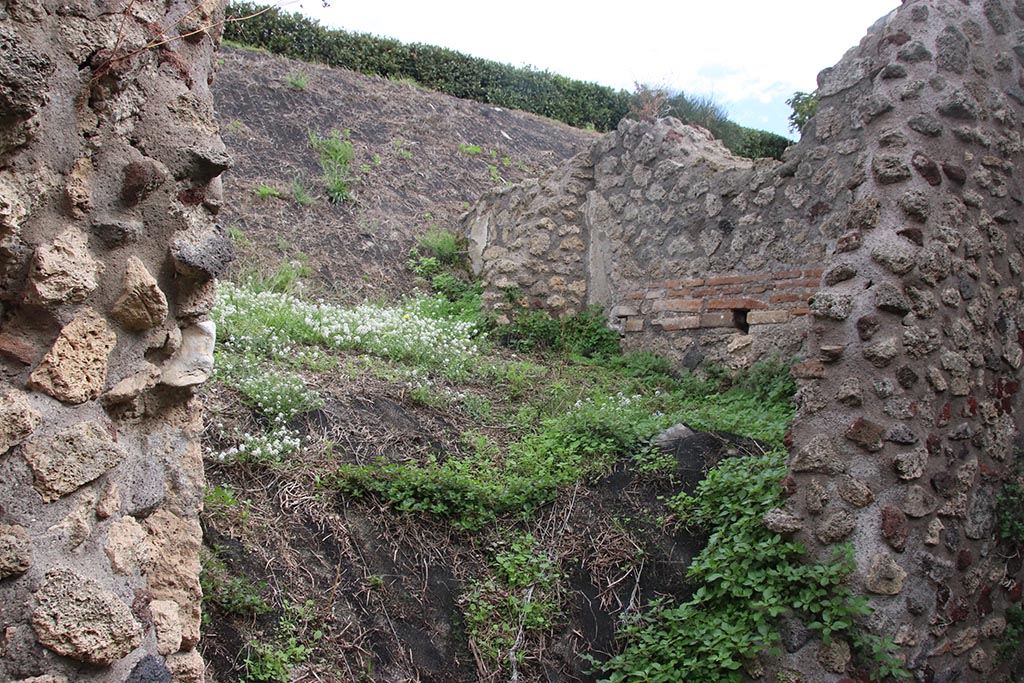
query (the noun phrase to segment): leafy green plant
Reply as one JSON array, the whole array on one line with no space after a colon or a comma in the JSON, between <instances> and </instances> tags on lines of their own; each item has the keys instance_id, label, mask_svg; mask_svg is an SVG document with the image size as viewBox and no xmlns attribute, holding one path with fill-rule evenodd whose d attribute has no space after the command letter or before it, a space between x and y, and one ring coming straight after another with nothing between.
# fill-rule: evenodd
<instances>
[{"instance_id":1,"label":"leafy green plant","mask_svg":"<svg viewBox=\"0 0 1024 683\"><path fill-rule=\"evenodd\" d=\"M307 74L301 69L297 69L290 71L286 78L287 83L293 90L303 91L307 89L309 84L309 79Z\"/></svg>"},{"instance_id":2,"label":"leafy green plant","mask_svg":"<svg viewBox=\"0 0 1024 683\"><path fill-rule=\"evenodd\" d=\"M418 246L429 251L441 263L448 266L457 265L465 256L465 239L454 232L435 226L417 238Z\"/></svg>"},{"instance_id":3,"label":"leafy green plant","mask_svg":"<svg viewBox=\"0 0 1024 683\"><path fill-rule=\"evenodd\" d=\"M886 675L907 675L881 640L858 633L855 624L870 612L864 597L856 596L845 582L855 567L851 549L848 545L830 562L808 563L805 548L766 529L761 523L763 514L782 503L779 482L786 473L784 449L778 449L762 456L726 459L707 475L693 496L681 493L668 503L683 524L701 527L709 536L708 544L691 565L687 574L698 586L692 598L680 604L655 603L644 613L626 624L621 631L624 649L600 667L612 683L688 680L699 683L740 682L744 664L779 641L778 618L787 613L796 613L826 642L836 637L846 637Z\"/></svg>"},{"instance_id":4,"label":"leafy green plant","mask_svg":"<svg viewBox=\"0 0 1024 683\"><path fill-rule=\"evenodd\" d=\"M469 448L461 457L431 458L420 464L378 462L370 465L342 465L325 483L348 496L357 498L371 496L388 503L398 511L426 514L449 519L457 529L478 530L504 515L527 514L554 499L559 489L582 478L605 472L617 458L625 456L651 436L667 426L670 416L652 414L651 405L639 397L600 393L541 420L537 429L509 447L508 456L503 458L487 438L479 434L468 437Z\"/></svg>"},{"instance_id":5,"label":"leafy green plant","mask_svg":"<svg viewBox=\"0 0 1024 683\"><path fill-rule=\"evenodd\" d=\"M466 154L470 156L474 156L481 155L483 152L482 148L478 145L474 144L460 143L458 150L462 153Z\"/></svg>"},{"instance_id":6,"label":"leafy green plant","mask_svg":"<svg viewBox=\"0 0 1024 683\"><path fill-rule=\"evenodd\" d=\"M218 555L216 549L210 550L203 548L200 554L201 565L200 580L204 604L213 606L225 613L236 616L252 616L267 613L272 609L260 594L265 587L263 582L254 582L243 576L232 575L225 563Z\"/></svg>"},{"instance_id":7,"label":"leafy green plant","mask_svg":"<svg viewBox=\"0 0 1024 683\"><path fill-rule=\"evenodd\" d=\"M791 107L792 111L788 118L790 131L802 134L807 125L817 112L818 104L818 99L816 93L809 93L798 91L793 94L790 98L786 100L786 104Z\"/></svg>"},{"instance_id":8,"label":"leafy green plant","mask_svg":"<svg viewBox=\"0 0 1024 683\"><path fill-rule=\"evenodd\" d=\"M407 145L411 144L403 140L394 140L392 142L393 152L396 157L403 160L411 160L413 157L413 150Z\"/></svg>"},{"instance_id":9,"label":"leafy green plant","mask_svg":"<svg viewBox=\"0 0 1024 683\"><path fill-rule=\"evenodd\" d=\"M259 199L264 200L272 198L281 198L281 192L275 187L271 185L263 183L260 183L254 188L254 192Z\"/></svg>"},{"instance_id":10,"label":"leafy green plant","mask_svg":"<svg viewBox=\"0 0 1024 683\"><path fill-rule=\"evenodd\" d=\"M242 249L247 248L251 245L251 242L244 232L236 225L231 225L226 228L226 234L236 248Z\"/></svg>"},{"instance_id":11,"label":"leafy green plant","mask_svg":"<svg viewBox=\"0 0 1024 683\"><path fill-rule=\"evenodd\" d=\"M308 145L318 156L322 172L322 178L329 201L336 204L340 204L352 198L350 185L353 181L350 168L354 155L354 150L347 130L342 132L331 130L325 137L311 129L307 131Z\"/></svg>"},{"instance_id":12,"label":"leafy green plant","mask_svg":"<svg viewBox=\"0 0 1024 683\"><path fill-rule=\"evenodd\" d=\"M253 639L247 644L244 662L244 680L248 683L262 682L287 683L291 680L293 669L308 660L313 652L313 647L324 636L321 630L311 630L314 617L313 608L314 602L310 600L303 605L289 602L283 606L283 612L275 636L268 642Z\"/></svg>"},{"instance_id":13,"label":"leafy green plant","mask_svg":"<svg viewBox=\"0 0 1024 683\"><path fill-rule=\"evenodd\" d=\"M1007 661L1020 654L1024 649L1024 606L1019 604L1008 607L1005 616L1007 625L999 647L998 656L998 661Z\"/></svg>"},{"instance_id":14,"label":"leafy green plant","mask_svg":"<svg viewBox=\"0 0 1024 683\"><path fill-rule=\"evenodd\" d=\"M239 500L233 488L228 485L217 484L206 489L204 495L204 507L205 513L212 516L223 515L233 515L243 522L247 519L249 512L249 501L244 501Z\"/></svg>"},{"instance_id":15,"label":"leafy green plant","mask_svg":"<svg viewBox=\"0 0 1024 683\"><path fill-rule=\"evenodd\" d=\"M493 549L492 564L494 575L471 583L462 602L468 635L473 638L481 655L492 668L500 670L510 666L509 658L515 658L520 664L526 652L522 647L525 640L553 627L560 603L560 583L564 575L530 534L516 534L497 542Z\"/></svg>"},{"instance_id":16,"label":"leafy green plant","mask_svg":"<svg viewBox=\"0 0 1024 683\"><path fill-rule=\"evenodd\" d=\"M413 247L410 251L407 267L416 275L425 279L432 278L437 275L442 271L443 267L440 260L434 256L423 255L417 247Z\"/></svg>"},{"instance_id":17,"label":"leafy green plant","mask_svg":"<svg viewBox=\"0 0 1024 683\"><path fill-rule=\"evenodd\" d=\"M496 164L488 164L487 167L488 175L491 181L495 183L506 184L508 182L501 174L499 168Z\"/></svg>"},{"instance_id":18,"label":"leafy green plant","mask_svg":"<svg viewBox=\"0 0 1024 683\"><path fill-rule=\"evenodd\" d=\"M269 272L253 269L248 269L242 273L240 278L249 291L285 294L294 293L298 290L302 278L309 276L311 272L307 257L301 253L296 253L294 257L283 261L275 268Z\"/></svg>"},{"instance_id":19,"label":"leafy green plant","mask_svg":"<svg viewBox=\"0 0 1024 683\"><path fill-rule=\"evenodd\" d=\"M603 311L599 306L593 306L557 319L542 309L532 309L521 307L515 312L509 324L502 327L499 331L504 344L521 351L540 351L547 350L588 357L616 355L620 352L620 342L618 333L609 327Z\"/></svg>"},{"instance_id":20,"label":"leafy green plant","mask_svg":"<svg viewBox=\"0 0 1024 683\"><path fill-rule=\"evenodd\" d=\"M793 362L774 357L757 362L749 367L738 370L731 370L718 366L712 366L707 369L708 376L718 381L721 390L733 388L763 399L770 403L781 401L786 401L795 395L797 387L790 371Z\"/></svg>"}]
</instances>

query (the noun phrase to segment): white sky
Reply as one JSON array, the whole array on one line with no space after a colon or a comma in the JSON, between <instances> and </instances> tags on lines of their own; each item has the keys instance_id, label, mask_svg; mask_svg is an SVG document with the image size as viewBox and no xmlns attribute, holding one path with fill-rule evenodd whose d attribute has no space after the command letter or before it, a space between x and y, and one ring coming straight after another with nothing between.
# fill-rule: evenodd
<instances>
[{"instance_id":1,"label":"white sky","mask_svg":"<svg viewBox=\"0 0 1024 683\"><path fill-rule=\"evenodd\" d=\"M712 96L741 124L787 135L788 97L797 90L813 91L818 70L834 65L848 48L855 46L875 21L900 5L900 0L728 0L621 2L603 4L573 0L517 0L501 2L474 0L332 0L325 9L319 0L279 3L285 11L303 13L316 18L325 26L441 46L518 66L528 66L631 91L635 82L672 87L696 95Z\"/></svg>"}]
</instances>

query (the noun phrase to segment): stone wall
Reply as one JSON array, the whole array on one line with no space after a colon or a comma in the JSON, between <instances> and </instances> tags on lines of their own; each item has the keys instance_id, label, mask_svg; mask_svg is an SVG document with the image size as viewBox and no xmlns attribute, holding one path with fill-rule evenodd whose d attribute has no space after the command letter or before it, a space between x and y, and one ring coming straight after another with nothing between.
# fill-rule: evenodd
<instances>
[{"instance_id":1,"label":"stone wall","mask_svg":"<svg viewBox=\"0 0 1024 683\"><path fill-rule=\"evenodd\" d=\"M1024 269L1024 227L1021 223L1024 104L1024 4L1018 0L908 2L879 26L835 68L820 75L821 109L808 135L836 146L852 140L862 152L846 183L854 188L851 206L842 208L847 232L828 245L829 257L820 291L809 300L813 318L794 428L787 511L802 521L797 537L822 557L838 543L852 542L858 568L853 582L875 608L869 627L897 643L916 680L939 683L1010 678L996 666L996 646L1005 629L1004 609L1021 599L1021 557L1007 557L995 540L995 497L1022 445L1020 385L1024 338L1021 274ZM815 681L845 671L846 645L799 647L792 642L789 664Z\"/></svg>"},{"instance_id":2,"label":"stone wall","mask_svg":"<svg viewBox=\"0 0 1024 683\"><path fill-rule=\"evenodd\" d=\"M204 481L198 437L203 423L191 390L211 372L214 329L206 314L213 302L214 278L231 257L230 245L211 220L221 203L219 174L229 165L213 117L209 86L212 54L219 36L220 2L6 0L0 3L0 322L0 680L51 683L71 681L203 681L203 662L196 650L200 625L199 521Z\"/></svg>"},{"instance_id":3,"label":"stone wall","mask_svg":"<svg viewBox=\"0 0 1024 683\"><path fill-rule=\"evenodd\" d=\"M1024 574L1020 555L1005 557L995 539L995 497L1022 447L1020 373L1024 358L1024 228L1021 224L1024 92L1024 3L1020 0L910 0L883 20L838 65L819 74L819 114L781 163L737 161L693 129L668 121L627 122L554 175L532 185L506 189L485 198L467 217L474 266L488 283L488 300L498 307L507 288L515 288L556 313L596 302L621 324L628 345L668 352L689 366L707 358L740 365L766 353L802 349L797 417L792 430L787 506L765 519L771 528L805 542L812 556L829 557L838 543L853 543L857 568L852 582L875 610L866 627L893 640L917 682L1009 680L994 660L1008 605L1020 601ZM848 643L820 644L797 622L786 628L784 653L767 675L788 681L835 681L853 673Z\"/></svg>"},{"instance_id":4,"label":"stone wall","mask_svg":"<svg viewBox=\"0 0 1024 683\"><path fill-rule=\"evenodd\" d=\"M553 176L526 185L503 189L481 199L466 220L473 266L487 284L486 302L500 311L507 303L509 289L521 292L531 306L542 306L556 315L592 304L603 306L624 334L627 348L655 349L691 367L706 359L740 366L769 353L791 355L800 350L807 296L817 287L825 251L821 237L838 229L818 220L828 212L828 202L842 191L829 173L835 162L812 165L736 158L704 131L670 119L624 122ZM854 151L844 146L840 160Z\"/></svg>"}]
</instances>

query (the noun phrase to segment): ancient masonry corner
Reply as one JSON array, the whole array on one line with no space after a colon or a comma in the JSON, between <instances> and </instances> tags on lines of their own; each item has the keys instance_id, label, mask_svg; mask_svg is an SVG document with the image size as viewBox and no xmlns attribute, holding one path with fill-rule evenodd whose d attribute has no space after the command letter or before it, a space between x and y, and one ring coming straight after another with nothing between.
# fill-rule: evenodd
<instances>
[{"instance_id":1,"label":"ancient masonry corner","mask_svg":"<svg viewBox=\"0 0 1024 683\"><path fill-rule=\"evenodd\" d=\"M892 642L916 682L1012 680L996 654L1006 629L1005 611L1022 600L1022 557L1005 557L996 539L996 496L1024 449L1020 384L1024 353L1024 193L1020 179L1024 154L1024 0L910 0L876 24L839 64L820 73L818 115L781 162L738 160L699 130L671 120L627 121L544 180L492 192L476 205L465 222L474 268L484 279L488 304L501 311L510 290L557 314L598 303L621 328L627 347L660 351L688 368L710 361L741 367L766 356L800 354L798 412L791 434L787 503L764 520L772 529L806 543L812 556L826 558L841 544L852 544L857 568L851 582L874 609L866 628ZM765 666L767 678L788 681L837 681L854 672L849 642L822 643L795 621L785 628L783 655Z\"/></svg>"},{"instance_id":2,"label":"ancient masonry corner","mask_svg":"<svg viewBox=\"0 0 1024 683\"><path fill-rule=\"evenodd\" d=\"M225 4L219 0L179 3L11 0L0 6L0 302L0 680L63 683L71 681L201 683L205 665L196 649L200 626L200 512L204 483L199 437L203 421L191 392L211 374L215 329L209 318L217 276L233 257L230 243L213 221L222 201L219 175L230 165L215 124L209 85Z\"/></svg>"}]
</instances>

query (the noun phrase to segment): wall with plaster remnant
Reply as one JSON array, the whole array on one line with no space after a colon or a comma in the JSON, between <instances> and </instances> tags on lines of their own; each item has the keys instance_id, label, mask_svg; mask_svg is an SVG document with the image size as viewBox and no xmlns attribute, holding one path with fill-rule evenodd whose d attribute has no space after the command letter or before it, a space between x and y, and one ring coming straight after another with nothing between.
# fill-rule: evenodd
<instances>
[{"instance_id":1,"label":"wall with plaster remnant","mask_svg":"<svg viewBox=\"0 0 1024 683\"><path fill-rule=\"evenodd\" d=\"M556 313L597 302L621 325L628 345L667 352L687 366L709 359L740 365L767 353L800 349L798 413L791 435L787 504L764 519L769 528L805 542L813 556L828 557L837 544L852 542L858 567L852 581L875 610L865 627L894 641L917 682L1011 680L996 656L1009 604L1020 603L1024 573L1021 556L1006 552L995 540L995 497L1024 445L1019 387L1024 359L1022 129L1024 122L1024 0L910 0L883 20L838 65L819 74L820 110L803 137L781 163L735 160L695 130L670 121L627 122L547 180L494 193L475 207L466 224L476 270L485 277L492 306L512 287ZM768 666L768 677L786 681L835 681L855 673L848 642L820 643L798 621L784 628L783 654Z\"/></svg>"},{"instance_id":2,"label":"wall with plaster remnant","mask_svg":"<svg viewBox=\"0 0 1024 683\"><path fill-rule=\"evenodd\" d=\"M212 58L223 10L221 2L124 2L8 0L0 3L0 297L0 680L54 683L69 681L203 681L203 662L196 649L200 625L199 521L204 481L199 443L201 416L191 391L211 374L214 330L207 314L213 302L214 280L232 257L230 244L212 221L221 203L220 174L230 163L216 131L209 88Z\"/></svg>"}]
</instances>

